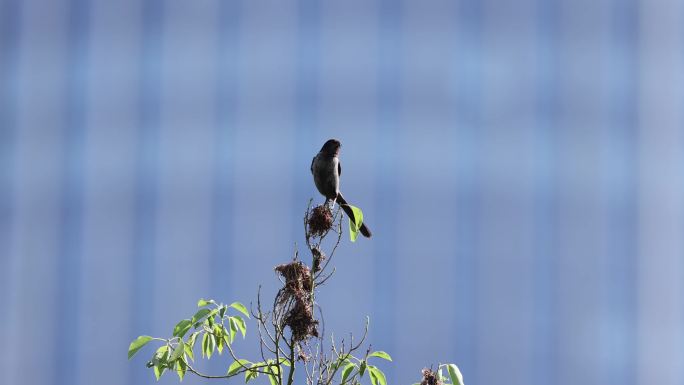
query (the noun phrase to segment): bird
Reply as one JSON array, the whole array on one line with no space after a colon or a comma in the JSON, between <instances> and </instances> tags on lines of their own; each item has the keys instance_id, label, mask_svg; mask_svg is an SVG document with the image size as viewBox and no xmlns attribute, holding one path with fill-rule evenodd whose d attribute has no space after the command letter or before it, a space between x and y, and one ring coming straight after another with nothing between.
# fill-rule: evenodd
<instances>
[{"instance_id":1,"label":"bird","mask_svg":"<svg viewBox=\"0 0 684 385\"><path fill-rule=\"evenodd\" d=\"M341 144L339 140L335 139L329 139L324 144L321 149L312 160L311 165L311 170L316 187L321 194L326 198L326 204L331 201L337 202L349 218L354 222L354 214L351 208L341 193L339 188L341 172L341 167L339 159L339 155ZM370 238L372 234L366 223L362 223L359 230L363 236Z\"/></svg>"}]
</instances>

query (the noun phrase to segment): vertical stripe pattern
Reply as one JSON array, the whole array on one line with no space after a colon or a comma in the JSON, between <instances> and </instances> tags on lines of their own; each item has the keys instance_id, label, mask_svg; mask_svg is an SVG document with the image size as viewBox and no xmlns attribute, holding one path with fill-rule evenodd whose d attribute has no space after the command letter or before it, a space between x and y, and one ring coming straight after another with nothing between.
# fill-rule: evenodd
<instances>
[{"instance_id":1,"label":"vertical stripe pattern","mask_svg":"<svg viewBox=\"0 0 684 385\"><path fill-rule=\"evenodd\" d=\"M131 276L130 291L132 312L130 329L133 337L140 330L151 330L155 307L153 299L156 294L153 289L157 278L155 274L157 260L156 256L158 201L158 191L157 187L159 170L158 163L159 150L160 98L161 42L164 11L162 2L157 0L141 2L141 30L140 75L138 95L139 101L138 108L139 128L136 149L135 189L134 222L132 226L133 238L131 254L132 266L136 266ZM147 379L147 373L139 368L131 368L130 383L141 383Z\"/></svg>"},{"instance_id":2,"label":"vertical stripe pattern","mask_svg":"<svg viewBox=\"0 0 684 385\"><path fill-rule=\"evenodd\" d=\"M7 293L14 289L13 283L16 282L18 262L14 255L13 249L15 228L15 201L14 193L16 180L14 173L17 125L16 112L17 104L16 100L20 39L21 2L14 0L3 0L0 4L0 50L0 98L0 140L0 264L2 268L0 292ZM9 311L3 311L0 317L1 336L7 341L13 327L12 318ZM0 309L10 309L16 306L16 300L9 295L0 295ZM9 360L1 360L0 365L0 380L6 382L9 378Z\"/></svg>"},{"instance_id":3,"label":"vertical stripe pattern","mask_svg":"<svg viewBox=\"0 0 684 385\"><path fill-rule=\"evenodd\" d=\"M401 95L399 61L402 39L402 1L379 0L378 5L377 90L377 123L375 145L375 157L373 161L377 163L376 190L377 222L376 227L382 229L380 233L376 233L375 239L381 239L374 256L374 283L370 288L373 292L374 324L379 326L374 333L377 337L377 345L391 351L395 345L394 340L397 332L396 309L398 302L395 294L397 282L394 278L396 271L394 258L402 254L397 247L397 232L398 208L401 203L401 193L398 188L399 174L398 166L399 161L397 147L401 145ZM388 372L390 379L397 369L392 368Z\"/></svg>"},{"instance_id":4,"label":"vertical stripe pattern","mask_svg":"<svg viewBox=\"0 0 684 385\"><path fill-rule=\"evenodd\" d=\"M454 143L456 156L455 174L457 190L455 198L456 202L455 225L456 249L454 255L456 262L454 300L457 309L455 324L455 358L464 371L470 373L470 381L478 382L478 361L477 346L478 324L477 282L478 270L478 237L480 197L479 178L480 137L482 85L481 32L482 12L480 1L463 1L456 11L456 31L454 61L454 117L457 135Z\"/></svg>"},{"instance_id":5,"label":"vertical stripe pattern","mask_svg":"<svg viewBox=\"0 0 684 385\"><path fill-rule=\"evenodd\" d=\"M555 2L540 0L536 2L537 38L537 51L536 62L539 75L535 91L536 97L536 132L536 173L534 223L534 234L533 262L534 281L533 286L535 311L533 317L534 338L531 345L533 364L528 370L532 373L531 382L538 385L553 383L555 379L555 368L559 365L557 361L556 340L558 332L555 326L557 322L554 311L556 301L557 263L553 257L557 246L556 224L558 220L557 211L557 162L558 140L557 136L558 90L554 80L559 74L559 67L556 41L558 37L559 9Z\"/></svg>"},{"instance_id":6,"label":"vertical stripe pattern","mask_svg":"<svg viewBox=\"0 0 684 385\"><path fill-rule=\"evenodd\" d=\"M334 136L343 142L341 189L351 204L361 207L375 236L350 243L345 233L334 260L337 271L317 298L324 312L326 338L360 334L365 316L370 316L369 344L392 355L394 362L377 362L393 384L420 382L420 369L447 362L458 363L468 384L682 384L684 380L684 182L684 5L670 0L527 0L506 4L492 0L356 0L323 2L311 0L207 0L199 4L156 0L108 2L85 0L0 0L0 331L5 348L0 351L0 384L146 384L155 380L144 364L154 349L147 347L128 362L125 347L138 335L168 336L177 321L192 314L198 297L251 303L260 284L265 299L279 288L272 266L290 260L295 244L302 248L302 215L309 198L322 201L311 180L309 163L324 141ZM252 359L260 353L250 338L235 345L240 355ZM228 366L221 356L202 368L220 375ZM176 383L173 373L161 382ZM189 375L183 382L203 383Z\"/></svg>"},{"instance_id":7,"label":"vertical stripe pattern","mask_svg":"<svg viewBox=\"0 0 684 385\"><path fill-rule=\"evenodd\" d=\"M62 135L63 161L61 181L60 241L58 250L59 288L56 292L56 302L61 304L57 319L57 329L55 346L63 350L57 357L54 384L60 384L65 382L78 384L79 362L71 357L78 357L80 318L73 315L79 315L81 299L82 234L83 230L83 187L84 145L86 133L85 118L88 104L85 83L87 68L87 56L89 8L88 2L80 0L71 0L68 5L68 52L66 71L66 82L65 121Z\"/></svg>"}]
</instances>

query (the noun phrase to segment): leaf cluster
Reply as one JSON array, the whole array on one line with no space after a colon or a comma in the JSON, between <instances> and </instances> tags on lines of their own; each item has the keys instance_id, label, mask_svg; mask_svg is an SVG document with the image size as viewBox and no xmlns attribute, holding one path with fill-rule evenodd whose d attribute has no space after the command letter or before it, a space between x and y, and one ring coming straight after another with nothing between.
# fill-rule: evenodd
<instances>
[{"instance_id":1,"label":"leaf cluster","mask_svg":"<svg viewBox=\"0 0 684 385\"><path fill-rule=\"evenodd\" d=\"M346 359L343 360L338 364L343 367L341 374L340 385L356 385L361 383L360 380L367 374L366 378L369 378L372 385L386 385L387 381L384 372L375 365L369 364L368 359L372 357L377 357L388 361L392 361L391 355L383 351L376 351L366 355L363 359L360 359L351 355Z\"/></svg>"},{"instance_id":2,"label":"leaf cluster","mask_svg":"<svg viewBox=\"0 0 684 385\"><path fill-rule=\"evenodd\" d=\"M195 359L195 349L197 342L202 356L210 359L214 353L222 354L226 349L233 355L232 345L238 332L245 338L247 330L245 318L251 318L247 309L241 302L234 302L228 305L220 304L213 300L200 299L197 304L199 308L192 317L180 321L174 326L171 338L160 338L148 336L140 336L129 345L128 358L130 359L141 349L151 341L159 341L163 344L155 351L146 366L152 368L157 380L167 371L175 371L179 377L181 381L188 371L206 378L229 377L258 368L266 367L269 365L243 365L224 376L209 376L203 375L195 370L192 365Z\"/></svg>"}]
</instances>

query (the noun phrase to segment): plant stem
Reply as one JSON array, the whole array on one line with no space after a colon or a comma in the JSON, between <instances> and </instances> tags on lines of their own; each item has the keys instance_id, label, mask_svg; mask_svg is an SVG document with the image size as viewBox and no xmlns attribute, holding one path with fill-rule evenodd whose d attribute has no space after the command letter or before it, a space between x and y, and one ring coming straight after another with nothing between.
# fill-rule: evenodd
<instances>
[{"instance_id":1,"label":"plant stem","mask_svg":"<svg viewBox=\"0 0 684 385\"><path fill-rule=\"evenodd\" d=\"M287 385L291 385L293 384L295 368L295 359L294 361L295 347L294 339L292 336L290 339L290 364L291 364L288 376L288 380Z\"/></svg>"}]
</instances>

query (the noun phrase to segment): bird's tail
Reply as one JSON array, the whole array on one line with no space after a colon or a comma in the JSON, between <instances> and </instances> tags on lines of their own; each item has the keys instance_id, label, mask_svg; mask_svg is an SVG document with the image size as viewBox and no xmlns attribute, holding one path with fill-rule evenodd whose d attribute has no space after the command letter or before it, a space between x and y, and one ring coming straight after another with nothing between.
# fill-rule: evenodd
<instances>
[{"instance_id":1,"label":"bird's tail","mask_svg":"<svg viewBox=\"0 0 684 385\"><path fill-rule=\"evenodd\" d=\"M344 198L341 193L338 193L336 201L344 211L349 218L355 223L355 219L354 214L351 208ZM362 222L360 229L359 229L362 235L368 238L372 236L371 232L364 222Z\"/></svg>"}]
</instances>

